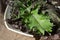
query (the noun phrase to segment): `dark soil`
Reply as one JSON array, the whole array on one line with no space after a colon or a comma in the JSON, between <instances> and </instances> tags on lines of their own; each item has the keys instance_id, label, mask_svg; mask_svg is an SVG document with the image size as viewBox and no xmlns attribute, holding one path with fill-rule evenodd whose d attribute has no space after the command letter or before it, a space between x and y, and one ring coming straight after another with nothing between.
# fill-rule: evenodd
<instances>
[{"instance_id":1,"label":"dark soil","mask_svg":"<svg viewBox=\"0 0 60 40\"><path fill-rule=\"evenodd\" d=\"M12 25L13 28L18 29L26 33L28 33L34 35L34 37L37 39L35 40L39 40L42 35L38 35L33 32L28 30L24 24L22 24L21 19L14 20L12 19L7 19L7 22ZM55 23L54 22L55 26L51 29L54 30L50 33L52 34L50 35L46 32L44 36L47 36L47 39L45 40L60 40L59 37L60 39L60 30L58 30L60 25ZM58 1L58 4L54 4L57 6L60 6L60 0L55 0L53 1ZM60 9L58 7L56 11L57 11L57 13L60 13ZM50 2L52 1L48 1ZM50 4L51 3L49 3L49 4ZM17 13L17 12L16 11L16 13ZM60 15L60 14L59 14L59 15Z\"/></svg>"}]
</instances>

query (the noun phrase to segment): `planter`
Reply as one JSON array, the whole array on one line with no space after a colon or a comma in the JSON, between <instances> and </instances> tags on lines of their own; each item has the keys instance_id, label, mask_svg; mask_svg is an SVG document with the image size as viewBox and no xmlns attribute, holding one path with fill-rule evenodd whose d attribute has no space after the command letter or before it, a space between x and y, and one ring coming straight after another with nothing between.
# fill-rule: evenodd
<instances>
[{"instance_id":1,"label":"planter","mask_svg":"<svg viewBox=\"0 0 60 40\"><path fill-rule=\"evenodd\" d=\"M11 9L13 8L11 6L7 5L6 10L5 10L5 14L4 14L4 23L7 28L8 29L14 32L19 33L19 34L22 34L22 35L29 36L29 37L34 37L35 36L28 33L24 33L23 31L21 31L18 29L13 28L12 25L7 22L7 19L10 19L11 18ZM56 20L58 20L58 22L60 22L58 19L58 16L54 14L53 13L51 18L53 19L54 23L56 21L57 24L57 21ZM49 10L48 12L50 12ZM56 20L54 20L56 18ZM59 7L58 7L59 8ZM57 18L56 18L57 17ZM55 31L55 30L54 31Z\"/></svg>"},{"instance_id":2,"label":"planter","mask_svg":"<svg viewBox=\"0 0 60 40\"><path fill-rule=\"evenodd\" d=\"M12 28L12 26L8 23L7 23L6 19L10 18L10 13L11 15L10 11L12 7L11 8L8 4L7 6L4 14L4 23L6 27L6 28L14 32L21 34L26 36L33 37L33 35L27 34L22 32L22 31Z\"/></svg>"}]
</instances>

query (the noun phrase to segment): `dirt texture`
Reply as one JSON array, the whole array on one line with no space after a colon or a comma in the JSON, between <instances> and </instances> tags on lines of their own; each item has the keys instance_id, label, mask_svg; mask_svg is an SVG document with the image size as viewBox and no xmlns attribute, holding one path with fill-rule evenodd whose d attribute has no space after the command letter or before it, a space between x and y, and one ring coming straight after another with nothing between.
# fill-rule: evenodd
<instances>
[{"instance_id":1,"label":"dirt texture","mask_svg":"<svg viewBox=\"0 0 60 40\"><path fill-rule=\"evenodd\" d=\"M1 5L0 8L0 40L38 40L38 37L36 38L32 37L34 38L30 37L29 37L16 33L9 30L8 30L4 24L3 15L3 13L1 13ZM48 36L43 37L45 36L39 37L40 39L39 40L60 40L60 33L58 34L57 34L50 36L46 37Z\"/></svg>"}]
</instances>

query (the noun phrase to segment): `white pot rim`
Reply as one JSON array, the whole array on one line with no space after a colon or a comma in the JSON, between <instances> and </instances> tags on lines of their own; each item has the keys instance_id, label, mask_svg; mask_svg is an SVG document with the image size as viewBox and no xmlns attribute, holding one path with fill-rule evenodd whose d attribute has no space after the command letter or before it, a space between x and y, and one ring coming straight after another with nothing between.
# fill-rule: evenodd
<instances>
[{"instance_id":1,"label":"white pot rim","mask_svg":"<svg viewBox=\"0 0 60 40\"><path fill-rule=\"evenodd\" d=\"M15 30L13 28L9 28L8 23L7 25L6 18L7 10L9 6L10 5L7 5L4 15L4 23L7 29L8 29L16 33L18 33L22 35L28 36L29 37L33 37L33 35L28 34Z\"/></svg>"}]
</instances>

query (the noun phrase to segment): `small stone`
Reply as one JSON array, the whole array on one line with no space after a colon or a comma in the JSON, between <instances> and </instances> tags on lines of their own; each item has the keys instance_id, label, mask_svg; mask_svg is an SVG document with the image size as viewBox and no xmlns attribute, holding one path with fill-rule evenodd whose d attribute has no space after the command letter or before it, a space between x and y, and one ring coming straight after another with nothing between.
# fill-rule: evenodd
<instances>
[{"instance_id":1,"label":"small stone","mask_svg":"<svg viewBox=\"0 0 60 40\"><path fill-rule=\"evenodd\" d=\"M18 22L15 22L16 25L18 25Z\"/></svg>"},{"instance_id":2,"label":"small stone","mask_svg":"<svg viewBox=\"0 0 60 40\"><path fill-rule=\"evenodd\" d=\"M54 5L58 3L57 1L52 1L53 6Z\"/></svg>"},{"instance_id":3,"label":"small stone","mask_svg":"<svg viewBox=\"0 0 60 40\"><path fill-rule=\"evenodd\" d=\"M22 28L20 25L19 29L21 30Z\"/></svg>"},{"instance_id":4,"label":"small stone","mask_svg":"<svg viewBox=\"0 0 60 40\"><path fill-rule=\"evenodd\" d=\"M16 28L17 30L19 28L18 25L13 24L12 27Z\"/></svg>"},{"instance_id":5,"label":"small stone","mask_svg":"<svg viewBox=\"0 0 60 40\"><path fill-rule=\"evenodd\" d=\"M57 39L55 40L59 39L59 35L55 34L53 38L53 39Z\"/></svg>"},{"instance_id":6,"label":"small stone","mask_svg":"<svg viewBox=\"0 0 60 40\"><path fill-rule=\"evenodd\" d=\"M22 24L22 22L20 21L18 23L20 27Z\"/></svg>"},{"instance_id":7,"label":"small stone","mask_svg":"<svg viewBox=\"0 0 60 40\"><path fill-rule=\"evenodd\" d=\"M48 37L47 36L43 39L47 39Z\"/></svg>"},{"instance_id":8,"label":"small stone","mask_svg":"<svg viewBox=\"0 0 60 40\"><path fill-rule=\"evenodd\" d=\"M40 38L42 39L40 40L45 40L49 37L45 36Z\"/></svg>"}]
</instances>

